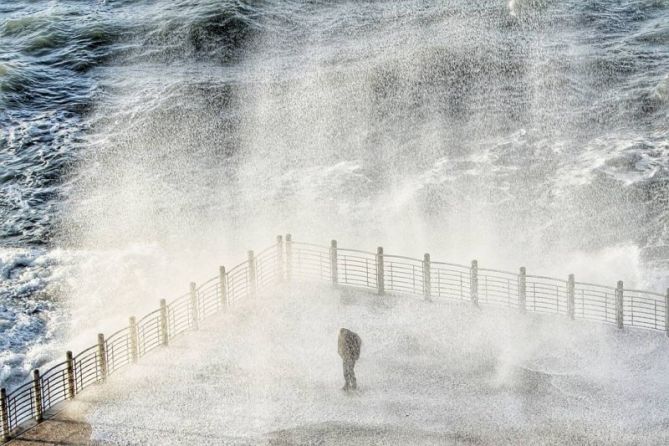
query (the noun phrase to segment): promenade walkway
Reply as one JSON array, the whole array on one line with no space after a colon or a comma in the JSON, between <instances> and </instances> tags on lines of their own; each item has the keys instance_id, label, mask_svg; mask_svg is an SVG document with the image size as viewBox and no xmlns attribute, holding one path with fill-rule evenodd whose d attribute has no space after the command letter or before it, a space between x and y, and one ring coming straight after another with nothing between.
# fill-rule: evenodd
<instances>
[{"instance_id":1,"label":"promenade walkway","mask_svg":"<svg viewBox=\"0 0 669 446\"><path fill-rule=\"evenodd\" d=\"M8 443L7 446L83 446L94 445L90 440L92 430L91 427L85 419L85 412L88 408L88 404L75 401L71 401L63 405L58 413L50 414L47 420L40 424L36 425ZM97 445L101 445L104 443L98 442Z\"/></svg>"},{"instance_id":2,"label":"promenade walkway","mask_svg":"<svg viewBox=\"0 0 669 446\"><path fill-rule=\"evenodd\" d=\"M75 430L86 436L87 426L61 421L74 430L44 444L277 445L339 444L356 445L408 444L426 445L599 444L667 444L669 440L669 348L664 337L651 332L621 331L609 326L548 316L488 313L457 304L429 303L347 290L304 286L279 288L276 294L258 298L202 323L199 329L144 357L141 361L77 396L77 400L91 405L84 418L90 425L91 443L66 443L77 440ZM346 325L363 336L362 358L356 367L361 391L349 395L342 391L341 363L336 352L337 329Z\"/></svg>"},{"instance_id":3,"label":"promenade walkway","mask_svg":"<svg viewBox=\"0 0 669 446\"><path fill-rule=\"evenodd\" d=\"M665 413L669 405L668 344L651 332L636 331L636 327L669 334L669 294L626 288L623 281L607 285L577 281L573 273L565 279L528 274L522 266L517 273L480 267L475 259L470 266L436 261L427 253L421 259L386 253L381 246L374 252L339 247L334 239L329 246L294 241L289 235L257 253L249 250L248 259L199 284L192 283L188 293L160 301L159 307L110 334L98 334L97 343L42 371L34 370L32 380L6 394L2 389L1 428L7 437L75 395L80 403L102 391L86 418L92 426L92 439L122 438L114 443L152 443L161 434L161 444L196 444L214 439L225 444L246 444L261 439L275 441L289 424L303 429L355 431L361 439L368 430L396 435L448 435L476 425L478 404L501 389L522 390L523 403L543 401L542 406L507 420L492 412L494 443L503 444L501 431L527 428L514 426L517 419L545 424L543 410L554 411L557 403L549 397L561 397L567 420L585 408L574 406L583 391L605 415L588 413L586 430L618 439L637 426L609 424L619 419L620 408L644 394L642 425L651 421L649 432L669 433ZM370 421L361 423L359 410L340 411L348 403L330 393L337 387L339 360L327 346L342 326L362 331L376 349L368 356L375 393L362 395L403 400L397 407L418 402L425 416L460 414L474 404L470 418L451 420L447 432L441 423L406 426L393 411L369 412ZM451 390L441 385L461 381L467 389L459 405L452 405ZM573 430L584 418L574 418L571 424L556 426L559 442L582 431ZM98 423L95 416L117 410L118 421ZM453 363L470 365L452 375L443 375ZM508 401L494 401L499 412L509 416ZM539 363L525 361L527 352L541 356ZM319 410L304 410L305 398ZM182 371L199 370L197 375L180 375ZM591 392L604 387L603 398ZM430 364L415 364L415 355ZM545 396L536 389L551 389ZM116 388L119 378L127 385ZM160 425L149 428L158 418Z\"/></svg>"}]
</instances>

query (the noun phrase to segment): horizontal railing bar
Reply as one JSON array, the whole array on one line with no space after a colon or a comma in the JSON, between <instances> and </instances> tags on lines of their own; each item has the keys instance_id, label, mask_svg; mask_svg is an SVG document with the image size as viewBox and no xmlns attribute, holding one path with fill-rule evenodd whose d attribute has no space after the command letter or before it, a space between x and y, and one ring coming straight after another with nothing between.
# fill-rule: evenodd
<instances>
[{"instance_id":1,"label":"horizontal railing bar","mask_svg":"<svg viewBox=\"0 0 669 446\"><path fill-rule=\"evenodd\" d=\"M388 286L392 286L396 284L401 284L407 286L411 286L414 288L418 289L418 288L422 289L422 281L415 281L415 282L408 280L396 280L398 279L391 281L387 281L386 284Z\"/></svg>"},{"instance_id":2,"label":"horizontal railing bar","mask_svg":"<svg viewBox=\"0 0 669 446\"><path fill-rule=\"evenodd\" d=\"M293 247L305 246L309 246L314 247L321 248L325 250L329 250L330 248L331 247L312 243L305 242L292 242Z\"/></svg>"},{"instance_id":3,"label":"horizontal railing bar","mask_svg":"<svg viewBox=\"0 0 669 446\"><path fill-rule=\"evenodd\" d=\"M107 344L120 334L125 331L129 331L129 327L124 327L109 335L106 339Z\"/></svg>"},{"instance_id":4,"label":"horizontal railing bar","mask_svg":"<svg viewBox=\"0 0 669 446\"><path fill-rule=\"evenodd\" d=\"M364 254L368 255L373 258L376 256L376 253L367 251L349 248L337 248L337 252L339 253L352 252Z\"/></svg>"},{"instance_id":5,"label":"horizontal railing bar","mask_svg":"<svg viewBox=\"0 0 669 446\"><path fill-rule=\"evenodd\" d=\"M312 254L319 255L329 255L329 249L317 249L303 248L293 249L293 254L314 253Z\"/></svg>"},{"instance_id":6,"label":"horizontal railing bar","mask_svg":"<svg viewBox=\"0 0 669 446\"><path fill-rule=\"evenodd\" d=\"M516 283L514 282L516 281L511 282L504 280L488 279L484 277L482 281L480 276L479 279L479 287L483 286L485 287L486 285L491 287L496 286L505 286L505 288L512 288L508 285ZM516 286L517 288L517 283Z\"/></svg>"},{"instance_id":7,"label":"horizontal railing bar","mask_svg":"<svg viewBox=\"0 0 669 446\"><path fill-rule=\"evenodd\" d=\"M383 254L384 259L389 259L387 258L394 259L392 258L408 260L422 265L424 259L420 259L406 256L391 254Z\"/></svg>"},{"instance_id":8,"label":"horizontal railing bar","mask_svg":"<svg viewBox=\"0 0 669 446\"><path fill-rule=\"evenodd\" d=\"M390 288L394 287L409 288L415 290L421 290L422 292L422 283L413 284L412 282L396 281L392 283L386 283L386 287L390 287Z\"/></svg>"},{"instance_id":9,"label":"horizontal railing bar","mask_svg":"<svg viewBox=\"0 0 669 446\"><path fill-rule=\"evenodd\" d=\"M356 267L339 268L339 269L342 273L351 274L349 273L370 274L376 274L376 269L374 268L361 268L356 266Z\"/></svg>"},{"instance_id":10,"label":"horizontal railing bar","mask_svg":"<svg viewBox=\"0 0 669 446\"><path fill-rule=\"evenodd\" d=\"M325 271L329 272L331 270L330 269L329 265L307 265L305 266L304 266L299 270L295 270L294 273L297 274L301 273L303 271L299 271L301 270L306 271L315 271L319 272L321 271Z\"/></svg>"},{"instance_id":11,"label":"horizontal railing bar","mask_svg":"<svg viewBox=\"0 0 669 446\"><path fill-rule=\"evenodd\" d=\"M492 269L488 268L478 268L479 273L482 272L490 272L502 274L506 275L510 275L516 277L519 275L517 273L501 270Z\"/></svg>"},{"instance_id":12,"label":"horizontal railing bar","mask_svg":"<svg viewBox=\"0 0 669 446\"><path fill-rule=\"evenodd\" d=\"M415 265L417 266L402 264L398 264L391 262L386 262L384 268L384 272L388 274L393 273L401 272L410 274L414 273L415 274L422 274L423 270L422 265Z\"/></svg>"},{"instance_id":13,"label":"horizontal railing bar","mask_svg":"<svg viewBox=\"0 0 669 446\"><path fill-rule=\"evenodd\" d=\"M205 282L200 284L199 285L196 289L196 292L201 293L211 292L212 291L219 287L220 283L220 278L221 277L217 276L209 279Z\"/></svg>"},{"instance_id":14,"label":"horizontal railing bar","mask_svg":"<svg viewBox=\"0 0 669 446\"><path fill-rule=\"evenodd\" d=\"M41 378L44 379L48 378L48 377L52 371L59 367L62 367L66 365L66 362L61 362L55 365L54 365L45 372L41 374Z\"/></svg>"},{"instance_id":15,"label":"horizontal railing bar","mask_svg":"<svg viewBox=\"0 0 669 446\"><path fill-rule=\"evenodd\" d=\"M351 259L345 258L347 259L343 259L343 261L342 266L347 267L354 267L359 268L363 266L367 266L372 267L376 270L376 266L375 263L370 260L366 259Z\"/></svg>"},{"instance_id":16,"label":"horizontal railing bar","mask_svg":"<svg viewBox=\"0 0 669 446\"><path fill-rule=\"evenodd\" d=\"M256 253L255 256L256 258L262 256L266 253L270 251L270 250L276 255L277 250L277 246L278 245L274 244Z\"/></svg>"},{"instance_id":17,"label":"horizontal railing bar","mask_svg":"<svg viewBox=\"0 0 669 446\"><path fill-rule=\"evenodd\" d=\"M178 305L178 303L177 302L182 299L183 299L183 303L187 303L189 298L190 298L190 294L185 294L170 300L172 301L167 302L167 305L168 307Z\"/></svg>"},{"instance_id":18,"label":"horizontal railing bar","mask_svg":"<svg viewBox=\"0 0 669 446\"><path fill-rule=\"evenodd\" d=\"M663 300L665 297L665 295L659 293L647 291L631 289L623 289L624 294L625 293L639 293L647 295L650 295L662 298ZM636 298L641 296L634 296Z\"/></svg>"},{"instance_id":19,"label":"horizontal railing bar","mask_svg":"<svg viewBox=\"0 0 669 446\"><path fill-rule=\"evenodd\" d=\"M470 270L470 266L466 265L459 264L446 262L438 261L431 261L431 266L433 267L437 267L440 265L450 266L454 267L461 268L468 271Z\"/></svg>"},{"instance_id":20,"label":"horizontal railing bar","mask_svg":"<svg viewBox=\"0 0 669 446\"><path fill-rule=\"evenodd\" d=\"M144 316L140 319L137 322L138 325L142 325L142 323L147 321L149 318L153 316L155 320L159 319L160 308L156 310L152 311Z\"/></svg>"},{"instance_id":21,"label":"horizontal railing bar","mask_svg":"<svg viewBox=\"0 0 669 446\"><path fill-rule=\"evenodd\" d=\"M246 260L232 267L227 273L228 276L230 276L240 272L241 271L247 268L248 268L248 261Z\"/></svg>"},{"instance_id":22,"label":"horizontal railing bar","mask_svg":"<svg viewBox=\"0 0 669 446\"><path fill-rule=\"evenodd\" d=\"M75 356L74 357L75 360L85 354L97 349L97 345L95 345L85 349L80 352ZM97 354L97 350L92 353Z\"/></svg>"},{"instance_id":23,"label":"horizontal railing bar","mask_svg":"<svg viewBox=\"0 0 669 446\"><path fill-rule=\"evenodd\" d=\"M574 282L574 283L577 287L580 285L593 287L606 289L608 290L615 291L616 288L610 286L597 284L585 282Z\"/></svg>"},{"instance_id":24,"label":"horizontal railing bar","mask_svg":"<svg viewBox=\"0 0 669 446\"><path fill-rule=\"evenodd\" d=\"M553 281L563 282L567 282L567 280L553 277L537 275L533 275L527 274L526 277L528 279L532 278L535 279L541 279Z\"/></svg>"},{"instance_id":25,"label":"horizontal railing bar","mask_svg":"<svg viewBox=\"0 0 669 446\"><path fill-rule=\"evenodd\" d=\"M423 279L423 275L418 273L412 274L412 272L410 271L392 271L392 274L389 273L385 276L390 280L397 278L404 279L412 279L418 281L422 281Z\"/></svg>"}]
</instances>

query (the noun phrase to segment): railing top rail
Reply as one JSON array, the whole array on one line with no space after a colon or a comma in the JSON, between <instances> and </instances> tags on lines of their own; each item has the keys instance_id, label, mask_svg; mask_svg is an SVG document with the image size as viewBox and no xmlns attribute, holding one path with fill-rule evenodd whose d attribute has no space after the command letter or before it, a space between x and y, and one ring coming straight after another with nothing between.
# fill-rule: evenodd
<instances>
[{"instance_id":1,"label":"railing top rail","mask_svg":"<svg viewBox=\"0 0 669 446\"><path fill-rule=\"evenodd\" d=\"M81 351L75 355L73 359L76 360L82 356L90 352L95 350L96 351L98 347L97 344L95 345L93 345Z\"/></svg>"},{"instance_id":2,"label":"railing top rail","mask_svg":"<svg viewBox=\"0 0 669 446\"><path fill-rule=\"evenodd\" d=\"M330 249L330 248L331 247L318 244L303 242L299 242L293 241L289 243L291 243L294 245L300 245L313 247L318 248L327 249L325 250ZM344 249L342 248L337 248L337 250Z\"/></svg>"},{"instance_id":3,"label":"railing top rail","mask_svg":"<svg viewBox=\"0 0 669 446\"><path fill-rule=\"evenodd\" d=\"M414 258L406 256L397 255L393 254L384 254L384 258L392 258L408 260L422 263L423 261L423 259Z\"/></svg>"},{"instance_id":4,"label":"railing top rail","mask_svg":"<svg viewBox=\"0 0 669 446\"><path fill-rule=\"evenodd\" d=\"M632 292L636 293L652 295L657 297L664 298L667 296L665 295L660 293L642 290L630 289L623 288L623 292Z\"/></svg>"},{"instance_id":5,"label":"railing top rail","mask_svg":"<svg viewBox=\"0 0 669 446\"><path fill-rule=\"evenodd\" d=\"M598 284L586 282L574 282L576 286L577 285L582 285L594 287L603 288L609 290L615 290L616 288L611 286Z\"/></svg>"},{"instance_id":6,"label":"railing top rail","mask_svg":"<svg viewBox=\"0 0 669 446\"><path fill-rule=\"evenodd\" d=\"M25 391L27 389L32 389L33 384L31 380L30 380L9 392L7 394L7 398L10 399L16 395L21 393Z\"/></svg>"},{"instance_id":7,"label":"railing top rail","mask_svg":"<svg viewBox=\"0 0 669 446\"><path fill-rule=\"evenodd\" d=\"M169 301L168 301L167 305L170 306L174 304L178 301L182 299L185 299L189 297L190 293L185 293Z\"/></svg>"},{"instance_id":8,"label":"railing top rail","mask_svg":"<svg viewBox=\"0 0 669 446\"><path fill-rule=\"evenodd\" d=\"M271 251L277 249L278 244L274 244L254 254L255 257L258 257Z\"/></svg>"},{"instance_id":9,"label":"railing top rail","mask_svg":"<svg viewBox=\"0 0 669 446\"><path fill-rule=\"evenodd\" d=\"M488 268L483 268L479 267L478 270L480 272L493 272L503 274L512 275L517 276L518 274L519 273L500 270Z\"/></svg>"},{"instance_id":10,"label":"railing top rail","mask_svg":"<svg viewBox=\"0 0 669 446\"><path fill-rule=\"evenodd\" d=\"M43 378L48 377L50 373L54 371L54 370L67 364L66 360L62 362L60 362L52 366L44 372L41 373L41 378Z\"/></svg>"},{"instance_id":11,"label":"railing top rail","mask_svg":"<svg viewBox=\"0 0 669 446\"><path fill-rule=\"evenodd\" d=\"M196 291L200 291L202 288L210 284L215 281L218 281L219 279L218 275L213 277L208 279L204 282L200 284L199 285L196 289Z\"/></svg>"},{"instance_id":12,"label":"railing top rail","mask_svg":"<svg viewBox=\"0 0 669 446\"><path fill-rule=\"evenodd\" d=\"M230 275L245 267L248 266L248 260L246 260L232 267L232 268L225 274Z\"/></svg>"},{"instance_id":13,"label":"railing top rail","mask_svg":"<svg viewBox=\"0 0 669 446\"><path fill-rule=\"evenodd\" d=\"M151 313L146 314L140 319L137 322L138 326L140 324L151 317L152 316L154 316L160 313L160 309L156 309L156 310L149 312Z\"/></svg>"},{"instance_id":14,"label":"railing top rail","mask_svg":"<svg viewBox=\"0 0 669 446\"><path fill-rule=\"evenodd\" d=\"M337 248L337 251L343 251L359 253L368 255L373 256L377 255L376 254L375 252L372 252L361 250L349 248Z\"/></svg>"},{"instance_id":15,"label":"railing top rail","mask_svg":"<svg viewBox=\"0 0 669 446\"><path fill-rule=\"evenodd\" d=\"M527 274L526 277L529 278L541 279L548 280L559 281L563 282L567 282L567 279L562 278L558 278L546 276L538 275L533 275Z\"/></svg>"},{"instance_id":16,"label":"railing top rail","mask_svg":"<svg viewBox=\"0 0 669 446\"><path fill-rule=\"evenodd\" d=\"M440 265L449 266L467 269L471 269L469 265L465 265L453 263L438 261L431 261L431 265Z\"/></svg>"},{"instance_id":17,"label":"railing top rail","mask_svg":"<svg viewBox=\"0 0 669 446\"><path fill-rule=\"evenodd\" d=\"M106 337L105 341L108 342L109 342L115 338L117 336L123 332L128 330L130 328L126 327L124 327L114 332L110 335Z\"/></svg>"}]
</instances>

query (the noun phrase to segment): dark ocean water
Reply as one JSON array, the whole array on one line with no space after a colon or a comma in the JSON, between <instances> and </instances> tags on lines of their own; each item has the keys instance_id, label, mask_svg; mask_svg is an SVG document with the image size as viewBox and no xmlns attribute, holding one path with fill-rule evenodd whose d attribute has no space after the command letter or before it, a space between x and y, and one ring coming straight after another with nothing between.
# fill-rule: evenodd
<instances>
[{"instance_id":1,"label":"dark ocean water","mask_svg":"<svg viewBox=\"0 0 669 446\"><path fill-rule=\"evenodd\" d=\"M223 227L239 236L250 220L260 222L251 232L275 225L278 229L308 226L304 233L348 233L362 239L418 232L422 241L441 245L459 261L465 253L537 264L547 254L557 262L574 253L610 268L633 277L641 287L661 290L668 286L669 254L669 0L369 1L12 1L0 3L0 381L18 382L30 368L52 358L51 346L68 338L74 324L72 302L104 300L101 287L84 287L70 280L73 270L93 257L110 258L109 252L134 252L149 241L163 259L187 238L194 250L207 250L206 238ZM189 240L195 226L202 235Z\"/></svg>"}]
</instances>

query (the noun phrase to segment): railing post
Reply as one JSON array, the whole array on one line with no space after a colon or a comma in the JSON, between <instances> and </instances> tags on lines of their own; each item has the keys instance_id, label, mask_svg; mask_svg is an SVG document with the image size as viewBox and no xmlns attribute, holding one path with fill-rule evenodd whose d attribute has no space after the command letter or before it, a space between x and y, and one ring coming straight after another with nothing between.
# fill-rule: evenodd
<instances>
[{"instance_id":1,"label":"railing post","mask_svg":"<svg viewBox=\"0 0 669 446\"><path fill-rule=\"evenodd\" d=\"M74 399L76 391L75 385L74 368L74 362L73 355L72 351L66 351L66 362L67 384L67 391L68 399Z\"/></svg>"},{"instance_id":2,"label":"railing post","mask_svg":"<svg viewBox=\"0 0 669 446\"><path fill-rule=\"evenodd\" d=\"M1 387L0 392L0 415L2 419L2 437L1 437L3 441L9 441L10 439L9 419L6 389Z\"/></svg>"},{"instance_id":3,"label":"railing post","mask_svg":"<svg viewBox=\"0 0 669 446\"><path fill-rule=\"evenodd\" d=\"M129 317L130 350L131 359L133 363L137 362L138 356L138 333L136 320L134 316Z\"/></svg>"},{"instance_id":4,"label":"railing post","mask_svg":"<svg viewBox=\"0 0 669 446\"><path fill-rule=\"evenodd\" d=\"M425 253L423 261L423 286L424 296L425 300L431 302L431 261L429 253Z\"/></svg>"},{"instance_id":5,"label":"railing post","mask_svg":"<svg viewBox=\"0 0 669 446\"><path fill-rule=\"evenodd\" d=\"M33 370L33 388L34 396L35 416L35 420L39 423L43 421L43 410L42 391L40 374L38 369Z\"/></svg>"},{"instance_id":6,"label":"railing post","mask_svg":"<svg viewBox=\"0 0 669 446\"><path fill-rule=\"evenodd\" d=\"M568 315L571 320L575 320L575 278L574 274L569 274L568 278L567 287L567 307Z\"/></svg>"},{"instance_id":7,"label":"railing post","mask_svg":"<svg viewBox=\"0 0 669 446\"><path fill-rule=\"evenodd\" d=\"M105 381L107 374L107 360L105 340L104 336L101 332L98 336L98 348L99 364L99 368L101 376L101 381Z\"/></svg>"},{"instance_id":8,"label":"railing post","mask_svg":"<svg viewBox=\"0 0 669 446\"><path fill-rule=\"evenodd\" d=\"M521 313L526 313L527 290L526 283L527 285L526 276L526 268L521 266L518 278L518 306Z\"/></svg>"},{"instance_id":9,"label":"railing post","mask_svg":"<svg viewBox=\"0 0 669 446\"><path fill-rule=\"evenodd\" d=\"M292 277L292 235L287 233L285 237L286 261L286 281L290 281Z\"/></svg>"},{"instance_id":10,"label":"railing post","mask_svg":"<svg viewBox=\"0 0 669 446\"><path fill-rule=\"evenodd\" d=\"M666 292L665 299L665 328L666 334L669 338L669 289L668 287Z\"/></svg>"},{"instance_id":11,"label":"railing post","mask_svg":"<svg viewBox=\"0 0 669 446\"><path fill-rule=\"evenodd\" d=\"M378 295L385 295L384 276L384 267L383 248L378 246L377 251L376 259L377 273L377 283Z\"/></svg>"},{"instance_id":12,"label":"railing post","mask_svg":"<svg viewBox=\"0 0 669 446\"><path fill-rule=\"evenodd\" d=\"M331 239L330 254L331 278L332 284L335 288L338 284L338 271L337 248L337 241L333 239L332 241Z\"/></svg>"},{"instance_id":13,"label":"railing post","mask_svg":"<svg viewBox=\"0 0 669 446\"><path fill-rule=\"evenodd\" d=\"M163 346L167 346L169 341L168 324L167 304L165 299L160 299L160 324L161 342Z\"/></svg>"},{"instance_id":14,"label":"railing post","mask_svg":"<svg viewBox=\"0 0 669 446\"><path fill-rule=\"evenodd\" d=\"M248 281L250 297L252 298L256 298L256 265L255 258L253 250L248 250Z\"/></svg>"},{"instance_id":15,"label":"railing post","mask_svg":"<svg viewBox=\"0 0 669 446\"><path fill-rule=\"evenodd\" d=\"M224 266L220 266L219 268L220 296L222 308L227 311L229 305L228 301L227 288L227 281L226 270Z\"/></svg>"},{"instance_id":16,"label":"railing post","mask_svg":"<svg viewBox=\"0 0 669 446\"><path fill-rule=\"evenodd\" d=\"M618 281L615 295L616 299L615 303L617 327L622 330L623 326L623 281Z\"/></svg>"},{"instance_id":17,"label":"railing post","mask_svg":"<svg viewBox=\"0 0 669 446\"><path fill-rule=\"evenodd\" d=\"M277 276L280 283L284 278L283 261L284 245L282 236L278 234L277 239Z\"/></svg>"},{"instance_id":18,"label":"railing post","mask_svg":"<svg viewBox=\"0 0 669 446\"><path fill-rule=\"evenodd\" d=\"M477 260L472 260L471 264L470 275L470 295L472 304L477 307L479 306L478 295L478 264Z\"/></svg>"},{"instance_id":19,"label":"railing post","mask_svg":"<svg viewBox=\"0 0 669 446\"><path fill-rule=\"evenodd\" d=\"M192 326L194 330L199 330L199 325L198 320L199 316L198 301L197 296L196 283L191 281L190 286L190 299L191 303L192 321Z\"/></svg>"}]
</instances>

